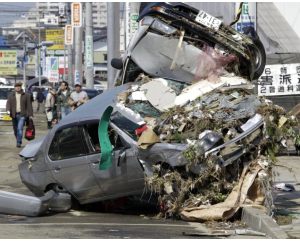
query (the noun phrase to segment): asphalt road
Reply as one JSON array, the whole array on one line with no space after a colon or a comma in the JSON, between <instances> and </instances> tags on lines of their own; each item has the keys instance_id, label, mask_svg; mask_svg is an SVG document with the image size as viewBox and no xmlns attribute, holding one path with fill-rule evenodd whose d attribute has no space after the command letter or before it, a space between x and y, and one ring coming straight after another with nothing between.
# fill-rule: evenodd
<instances>
[{"instance_id":1,"label":"asphalt road","mask_svg":"<svg viewBox=\"0 0 300 241\"><path fill-rule=\"evenodd\" d=\"M131 204L135 206L134 211L126 210L126 214L122 213L112 213L106 212L96 207L92 208L86 207L76 210L71 210L66 213L54 213L45 215L41 217L27 217L21 216L0 214L0 239L17 238L27 239L40 238L83 238L106 238L158 239L163 238L185 239L192 238L210 238L213 236L203 236L203 233L212 232L206 225L198 223L190 223L176 220L155 218L156 213L148 209L148 207L143 205L139 206ZM11 122L0 122L0 190L32 195L28 189L23 185L19 177L18 166L20 159L18 155L21 149L16 147L15 139L12 130ZM36 139L47 133L45 116L42 113L34 117L36 128ZM220 238L228 237L232 239L246 238L249 239L265 238L265 237L232 235L234 236L225 235ZM224 228L232 224L225 223ZM25 140L23 146L28 142ZM184 233L189 235L182 235Z\"/></svg>"}]
</instances>

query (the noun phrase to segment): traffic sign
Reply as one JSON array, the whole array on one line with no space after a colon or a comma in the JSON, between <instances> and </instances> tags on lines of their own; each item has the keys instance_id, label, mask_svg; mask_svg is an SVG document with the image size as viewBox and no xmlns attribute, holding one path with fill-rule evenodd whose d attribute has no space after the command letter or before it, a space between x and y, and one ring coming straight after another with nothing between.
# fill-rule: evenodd
<instances>
[{"instance_id":1,"label":"traffic sign","mask_svg":"<svg viewBox=\"0 0 300 241\"><path fill-rule=\"evenodd\" d=\"M82 7L81 3L77 2L73 3L72 2L71 9L71 18L72 26L75 27L81 27L82 25Z\"/></svg>"}]
</instances>

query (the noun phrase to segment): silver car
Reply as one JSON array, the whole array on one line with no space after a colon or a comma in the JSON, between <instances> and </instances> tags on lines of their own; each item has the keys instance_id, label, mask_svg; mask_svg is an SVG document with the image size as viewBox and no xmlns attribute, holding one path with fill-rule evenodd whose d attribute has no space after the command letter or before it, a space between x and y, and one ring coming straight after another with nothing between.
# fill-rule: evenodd
<instances>
[{"instance_id":1,"label":"silver car","mask_svg":"<svg viewBox=\"0 0 300 241\"><path fill-rule=\"evenodd\" d=\"M68 192L82 204L103 200L142 193L144 186L144 173L141 165L136 156L137 150L136 142L111 122L109 129L112 145L114 146L113 153L112 167L107 170L99 170L99 166L101 154L98 137L98 127L99 121L104 111L112 102L115 96L124 87L120 87L96 97L70 114L58 124L43 138L30 143L19 153L22 158L22 162L19 166L19 170L22 182L36 195L41 197L47 191L53 189L60 192Z\"/></svg>"},{"instance_id":2,"label":"silver car","mask_svg":"<svg viewBox=\"0 0 300 241\"><path fill-rule=\"evenodd\" d=\"M130 120L126 113L117 108L117 98L119 94L129 88L129 83L107 91L86 103L67 116L58 124L43 138L29 143L20 153L23 162L18 166L22 182L37 196L43 196L45 192L51 190L69 193L82 204L132 195L142 195L145 191L145 176L151 176L153 172L152 167L158 163L164 163L172 167L186 166L187 162L182 153L188 148L188 144L176 143L157 143L146 149L139 148L135 132L140 126L135 122ZM98 131L99 122L109 106L114 109L110 117L108 131L110 144L113 148L112 153L112 166L105 170L100 170L99 166L102 162ZM226 146L240 141L253 133L263 125L263 121L261 117L247 130L226 143L221 145L219 136L212 133L201 141L201 145L207 155L211 153L217 153ZM225 166L240 158L245 152L246 147L242 147L237 151L230 153L224 157L223 164ZM199 166L194 166L192 171L196 174L200 171Z\"/></svg>"}]
</instances>

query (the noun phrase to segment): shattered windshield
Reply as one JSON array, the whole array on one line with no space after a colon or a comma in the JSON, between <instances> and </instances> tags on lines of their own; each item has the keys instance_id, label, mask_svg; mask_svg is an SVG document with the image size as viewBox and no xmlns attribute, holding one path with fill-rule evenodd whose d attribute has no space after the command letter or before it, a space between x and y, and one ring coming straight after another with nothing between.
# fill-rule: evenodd
<instances>
[{"instance_id":1,"label":"shattered windshield","mask_svg":"<svg viewBox=\"0 0 300 241\"><path fill-rule=\"evenodd\" d=\"M123 116L120 112L117 111L112 114L110 119L112 123L113 123L117 126L128 135L133 139L136 140L137 138L135 134L135 130L139 127L139 125L135 123Z\"/></svg>"}]
</instances>

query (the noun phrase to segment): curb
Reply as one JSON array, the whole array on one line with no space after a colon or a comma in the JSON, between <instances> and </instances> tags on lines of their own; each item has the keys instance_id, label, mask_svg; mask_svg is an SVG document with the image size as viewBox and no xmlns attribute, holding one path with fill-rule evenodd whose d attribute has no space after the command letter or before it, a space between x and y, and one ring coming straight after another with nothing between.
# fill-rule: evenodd
<instances>
[{"instance_id":1,"label":"curb","mask_svg":"<svg viewBox=\"0 0 300 241\"><path fill-rule=\"evenodd\" d=\"M287 234L281 228L278 224L274 222L272 218L264 213L262 210L251 207L244 207L242 211L242 217L241 221L245 223L251 228L257 231L259 231L265 233L272 238L277 239L287 239L289 238Z\"/></svg>"}]
</instances>

